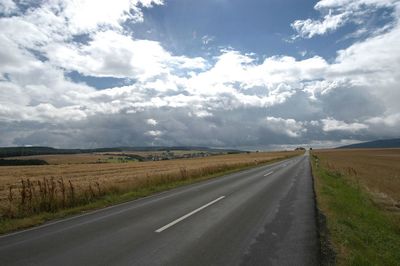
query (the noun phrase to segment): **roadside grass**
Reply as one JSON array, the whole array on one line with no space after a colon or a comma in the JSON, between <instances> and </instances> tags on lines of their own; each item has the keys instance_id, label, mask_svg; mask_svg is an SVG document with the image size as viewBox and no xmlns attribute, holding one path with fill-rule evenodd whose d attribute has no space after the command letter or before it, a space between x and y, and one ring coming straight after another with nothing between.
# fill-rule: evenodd
<instances>
[{"instance_id":1,"label":"roadside grass","mask_svg":"<svg viewBox=\"0 0 400 266\"><path fill-rule=\"evenodd\" d=\"M336 254L336 261L338 265L400 265L400 221L398 213L390 212L378 205L373 201L372 196L359 182L355 182L350 176L339 169L335 171L325 166L328 164L333 164L336 162L328 159L323 160L313 152L312 159L312 168L315 181L315 188L318 208L322 211L326 218L329 239L333 246Z\"/></svg>"},{"instance_id":2,"label":"roadside grass","mask_svg":"<svg viewBox=\"0 0 400 266\"><path fill-rule=\"evenodd\" d=\"M9 197L9 203L2 206L0 220L0 234L3 234L39 225L52 220L59 219L93 210L110 206L145 197L181 186L190 184L259 166L269 164L296 156L298 153L272 159L250 163L248 162L240 164L228 165L220 165L212 167L204 167L195 171L188 171L182 167L178 175L172 175L168 174L148 176L143 182L125 183L121 186L108 184L103 186L98 183L96 185L90 184L77 195L74 187L70 181L69 184L62 179L45 179L40 183L40 187L38 190L38 183L35 184L28 180L22 180L22 188L17 189L18 198L13 199Z\"/></svg>"}]
</instances>

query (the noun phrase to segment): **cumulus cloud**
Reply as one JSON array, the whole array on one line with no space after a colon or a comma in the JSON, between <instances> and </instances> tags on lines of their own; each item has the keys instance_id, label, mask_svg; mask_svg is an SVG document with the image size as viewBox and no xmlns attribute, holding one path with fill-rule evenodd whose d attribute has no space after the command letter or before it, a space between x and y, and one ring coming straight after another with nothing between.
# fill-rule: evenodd
<instances>
[{"instance_id":1,"label":"cumulus cloud","mask_svg":"<svg viewBox=\"0 0 400 266\"><path fill-rule=\"evenodd\" d=\"M89 32L96 30L100 27L108 27L122 30L121 22L122 23L128 20L132 20L135 22L139 22L143 20L143 15L139 6L150 7L153 5L162 5L164 1L160 0L116 0L111 2L109 1L83 0L59 0L57 1L52 1L47 3L47 8L58 11L58 16L64 17L63 18L68 21L70 32L74 34Z\"/></svg>"},{"instance_id":2,"label":"cumulus cloud","mask_svg":"<svg viewBox=\"0 0 400 266\"><path fill-rule=\"evenodd\" d=\"M232 49L222 49L210 59L173 54L157 41L136 38L126 25L130 23L139 23L144 19L142 9L163 4L163 1L120 1L99 4L99 12L85 20L83 16L97 1L58 1L45 2L28 10L22 11L8 1L1 2L4 16L0 18L0 124L2 135L0 145L48 145L62 147L80 147L164 145L242 146L295 145L302 143L340 143L341 139L365 139L377 137L396 137L399 131L400 93L398 89L400 77L400 29L397 16L386 30L370 36L339 51L331 61L319 56L305 56L301 59L284 55L261 57ZM349 10L355 11L360 18L366 7L393 7L395 2L387 0L332 1L322 0L314 7L324 15L321 21L307 20L294 22L293 26L301 36L307 38L334 30L350 21ZM130 82L126 85L99 90L84 83L84 77L125 79ZM75 81L69 76L73 72L80 74L80 81Z\"/></svg>"},{"instance_id":3,"label":"cumulus cloud","mask_svg":"<svg viewBox=\"0 0 400 266\"><path fill-rule=\"evenodd\" d=\"M13 14L14 13L18 12L18 10L19 10L17 6L14 2L13 0L4 0L0 1L0 14L9 15Z\"/></svg>"},{"instance_id":4,"label":"cumulus cloud","mask_svg":"<svg viewBox=\"0 0 400 266\"><path fill-rule=\"evenodd\" d=\"M396 114L392 114L385 116L377 117L373 117L367 120L368 123L370 123L374 125L388 127L386 126L393 127L399 127L400 125L400 113L394 113Z\"/></svg>"},{"instance_id":5,"label":"cumulus cloud","mask_svg":"<svg viewBox=\"0 0 400 266\"><path fill-rule=\"evenodd\" d=\"M306 131L307 130L303 127L303 123L297 121L293 119L285 119L278 117L266 117L265 119L266 127L270 129L274 132L278 134L284 134L290 137L298 137L302 134L301 133Z\"/></svg>"},{"instance_id":6,"label":"cumulus cloud","mask_svg":"<svg viewBox=\"0 0 400 266\"><path fill-rule=\"evenodd\" d=\"M147 119L147 124L151 125L152 126L156 126L158 124L156 120L151 118L149 119Z\"/></svg>"},{"instance_id":7,"label":"cumulus cloud","mask_svg":"<svg viewBox=\"0 0 400 266\"><path fill-rule=\"evenodd\" d=\"M54 44L47 47L46 54L53 63L68 70L74 70L87 76L129 78L137 79L141 81L148 80L155 77L169 74L174 68L187 69L205 68L205 61L200 58L189 58L182 56L173 56L162 47L158 42L146 40L135 40L131 37L112 31L103 31L94 34L92 38L87 45L61 44Z\"/></svg>"},{"instance_id":8,"label":"cumulus cloud","mask_svg":"<svg viewBox=\"0 0 400 266\"><path fill-rule=\"evenodd\" d=\"M343 121L339 121L332 118L327 118L321 120L323 124L323 130L326 131L345 131L354 132L352 133L368 128L368 125L363 124L354 122L355 123L347 123Z\"/></svg>"},{"instance_id":9,"label":"cumulus cloud","mask_svg":"<svg viewBox=\"0 0 400 266\"><path fill-rule=\"evenodd\" d=\"M333 31L340 27L346 23L349 15L346 11L343 13L334 15L331 13L325 15L321 21L317 21L310 19L302 20L298 20L294 21L291 25L293 29L297 31L301 37L306 38L311 38L317 35L322 35L328 32Z\"/></svg>"},{"instance_id":10,"label":"cumulus cloud","mask_svg":"<svg viewBox=\"0 0 400 266\"><path fill-rule=\"evenodd\" d=\"M334 0L320 0L314 7L315 10L323 14L322 19L313 19L297 20L292 23L291 26L299 35L294 37L311 38L318 35L322 35L334 31L348 23L362 24L366 16L377 9L382 8L395 8L398 4L397 0L342 0L338 1Z\"/></svg>"}]
</instances>

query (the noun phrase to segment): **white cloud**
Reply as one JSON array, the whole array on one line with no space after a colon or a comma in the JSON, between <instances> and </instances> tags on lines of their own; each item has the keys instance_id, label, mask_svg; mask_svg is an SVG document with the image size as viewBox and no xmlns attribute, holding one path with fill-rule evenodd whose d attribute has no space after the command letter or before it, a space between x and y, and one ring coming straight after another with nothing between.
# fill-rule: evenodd
<instances>
[{"instance_id":1,"label":"white cloud","mask_svg":"<svg viewBox=\"0 0 400 266\"><path fill-rule=\"evenodd\" d=\"M308 53L308 51L306 50L302 50L304 51L300 51L299 54L303 57L305 57Z\"/></svg>"},{"instance_id":2,"label":"white cloud","mask_svg":"<svg viewBox=\"0 0 400 266\"><path fill-rule=\"evenodd\" d=\"M140 5L147 8L153 5L163 5L163 0L120 0L108 1L86 0L56 0L46 3L49 9L57 10L60 16L67 20L69 25L69 29L71 33L76 34L94 31L104 26L120 30L122 30L121 23L130 20L137 22L143 21L143 15L140 8L137 7Z\"/></svg>"},{"instance_id":3,"label":"white cloud","mask_svg":"<svg viewBox=\"0 0 400 266\"><path fill-rule=\"evenodd\" d=\"M391 114L386 116L374 117L368 119L365 121L375 126L388 127L395 127L400 128L400 113L394 113L396 114Z\"/></svg>"},{"instance_id":4,"label":"white cloud","mask_svg":"<svg viewBox=\"0 0 400 266\"><path fill-rule=\"evenodd\" d=\"M294 21L291 25L293 29L297 31L301 37L306 38L311 38L317 35L322 35L328 32L333 31L345 24L347 21L349 14L346 12L339 14L333 15L330 13L324 16L324 17L321 21L309 19L303 20L298 20Z\"/></svg>"},{"instance_id":5,"label":"white cloud","mask_svg":"<svg viewBox=\"0 0 400 266\"><path fill-rule=\"evenodd\" d=\"M203 45L207 45L214 41L215 37L213 36L205 35L201 38Z\"/></svg>"},{"instance_id":6,"label":"white cloud","mask_svg":"<svg viewBox=\"0 0 400 266\"><path fill-rule=\"evenodd\" d=\"M158 124L156 120L151 118L149 119L146 120L146 121L148 125L155 126Z\"/></svg>"},{"instance_id":7,"label":"white cloud","mask_svg":"<svg viewBox=\"0 0 400 266\"><path fill-rule=\"evenodd\" d=\"M386 107L393 112L400 112L400 107L398 103L400 96L400 90L398 90L400 75L400 25L397 24L393 29L380 35L369 38L362 42L356 43L346 49L339 51L335 62L331 65L327 75L327 79L341 79L346 78L349 86L355 86L362 87L366 90L371 93L384 102Z\"/></svg>"},{"instance_id":8,"label":"white cloud","mask_svg":"<svg viewBox=\"0 0 400 266\"><path fill-rule=\"evenodd\" d=\"M285 119L278 117L266 117L265 120L265 126L269 129L278 134L284 134L290 137L296 138L297 137L301 136L302 133L306 132L306 130L303 126L303 123L297 121L293 119Z\"/></svg>"},{"instance_id":9,"label":"white cloud","mask_svg":"<svg viewBox=\"0 0 400 266\"><path fill-rule=\"evenodd\" d=\"M194 114L198 117L211 117L214 115L206 110L197 110L199 111L195 111Z\"/></svg>"},{"instance_id":10,"label":"white cloud","mask_svg":"<svg viewBox=\"0 0 400 266\"><path fill-rule=\"evenodd\" d=\"M338 51L338 55L335 61L331 68L331 72L338 75L347 74L352 76L353 81L363 85L370 84L372 78L382 84L382 82L392 82L391 77L394 78L393 73L398 71L400 64L400 27L398 26L386 33L368 39L362 42L353 44L353 45L343 50ZM372 74L386 73L390 75L384 76L378 78L367 74ZM358 79L362 77L364 79Z\"/></svg>"},{"instance_id":11,"label":"white cloud","mask_svg":"<svg viewBox=\"0 0 400 266\"><path fill-rule=\"evenodd\" d=\"M59 120L84 119L89 115L108 112L113 113L119 112L125 109L135 109L135 104L144 100L144 96L134 92L137 88L127 90L121 95L120 99L99 103L97 99L107 100L118 94L120 90L108 90L109 94L105 99L106 92L99 93L88 86L70 81L64 75L64 68L68 71L74 70L90 76L135 77L145 80L157 75L169 77L174 81L178 77L168 74L174 70L204 68L205 61L200 58L189 58L182 56L174 56L163 49L159 43L145 40L134 40L131 36L123 34L117 31L107 30L90 33L88 45L70 40L75 32L71 25L71 21L66 22L63 16L66 8L72 8L75 2L51 1L18 16L0 18L0 38L2 45L0 52L0 68L1 86L10 90L0 92L0 100L4 106L1 114L7 117L2 120L15 120L50 121L55 119L54 115L61 113L70 108L72 119L69 115L57 117ZM152 83L147 81L147 85L155 89L172 89L177 84L171 81L168 88L161 80ZM94 18L95 24L111 24L117 20L107 17L102 18L98 17ZM147 8L153 4L162 4L162 1L133 1ZM92 5L97 1L87 1L81 3ZM18 112L9 112L17 108ZM101 12L95 16L102 16Z\"/></svg>"},{"instance_id":12,"label":"white cloud","mask_svg":"<svg viewBox=\"0 0 400 266\"><path fill-rule=\"evenodd\" d=\"M151 130L145 133L145 134L149 136L156 137L158 137L162 135L163 133L162 131L156 130Z\"/></svg>"},{"instance_id":13,"label":"white cloud","mask_svg":"<svg viewBox=\"0 0 400 266\"><path fill-rule=\"evenodd\" d=\"M385 7L394 8L398 5L398 0L320 0L314 7L314 9L323 14L322 19L318 20L313 19L297 20L292 23L291 26L299 35L293 37L294 39L298 37L307 38L311 38L317 35L323 35L336 30L346 24L350 22L358 24L363 24L363 22L368 15L376 9Z\"/></svg>"},{"instance_id":14,"label":"white cloud","mask_svg":"<svg viewBox=\"0 0 400 266\"><path fill-rule=\"evenodd\" d=\"M321 0L315 5L315 9L319 10L337 8L344 9L349 8L354 9L359 8L366 5L369 6L373 5L376 6L392 6L395 2L396 4L397 0Z\"/></svg>"},{"instance_id":15,"label":"white cloud","mask_svg":"<svg viewBox=\"0 0 400 266\"><path fill-rule=\"evenodd\" d=\"M327 132L332 131L346 131L351 132L353 133L364 129L368 129L368 125L356 122L352 123L347 123L343 121L339 121L332 118L328 118L320 120L323 124L323 130Z\"/></svg>"},{"instance_id":16,"label":"white cloud","mask_svg":"<svg viewBox=\"0 0 400 266\"><path fill-rule=\"evenodd\" d=\"M0 109L0 121L33 121L40 122L55 121L59 120L64 122L81 120L87 118L87 114L82 110L80 106L76 106L56 107L51 104L47 103L41 103L34 106L26 106L22 107L17 105L13 105L3 106Z\"/></svg>"},{"instance_id":17,"label":"white cloud","mask_svg":"<svg viewBox=\"0 0 400 266\"><path fill-rule=\"evenodd\" d=\"M183 81L182 85L192 94L204 96L231 95L240 105L266 107L282 103L293 94L296 89L302 87L301 83L305 80L312 80L322 78L328 66L327 62L322 58L317 56L303 60L297 61L295 58L286 56L282 57L271 57L267 58L260 64L255 64L256 59L248 55L244 55L236 51L225 51L218 58L214 66L209 69Z\"/></svg>"},{"instance_id":18,"label":"white cloud","mask_svg":"<svg viewBox=\"0 0 400 266\"><path fill-rule=\"evenodd\" d=\"M331 81L327 80L321 80L323 81L315 80L317 81L305 82L304 85L304 91L307 92L312 100L317 100L318 96L321 95L325 95L336 88L342 86L344 82L340 80L335 80Z\"/></svg>"},{"instance_id":19,"label":"white cloud","mask_svg":"<svg viewBox=\"0 0 400 266\"><path fill-rule=\"evenodd\" d=\"M0 3L0 14L6 15L10 15L19 11L18 7L17 6L14 2L13 0L1 0Z\"/></svg>"},{"instance_id":20,"label":"white cloud","mask_svg":"<svg viewBox=\"0 0 400 266\"><path fill-rule=\"evenodd\" d=\"M66 69L78 71L84 75L102 77L134 78L143 81L150 79L157 76L167 75L176 68L181 69L205 68L205 61L200 58L189 58L182 56L174 56L169 53L156 41L142 40L135 40L128 36L112 31L102 31L93 35L93 39L86 45L64 44L54 44L48 46L47 54L53 63Z\"/></svg>"},{"instance_id":21,"label":"white cloud","mask_svg":"<svg viewBox=\"0 0 400 266\"><path fill-rule=\"evenodd\" d=\"M365 123L369 125L369 132L378 138L379 138L383 135L393 138L397 138L399 137L400 127L400 113L393 113L389 114L385 114L367 119Z\"/></svg>"},{"instance_id":22,"label":"white cloud","mask_svg":"<svg viewBox=\"0 0 400 266\"><path fill-rule=\"evenodd\" d=\"M314 148L333 148L348 145L362 142L361 140L349 139L342 139L338 140L325 140L311 141L309 145L310 146L311 146Z\"/></svg>"}]
</instances>

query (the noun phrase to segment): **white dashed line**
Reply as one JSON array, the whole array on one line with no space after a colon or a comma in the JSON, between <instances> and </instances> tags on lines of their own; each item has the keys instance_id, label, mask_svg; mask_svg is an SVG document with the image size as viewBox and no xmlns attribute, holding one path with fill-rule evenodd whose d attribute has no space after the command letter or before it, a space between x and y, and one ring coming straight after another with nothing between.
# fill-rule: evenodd
<instances>
[{"instance_id":1,"label":"white dashed line","mask_svg":"<svg viewBox=\"0 0 400 266\"><path fill-rule=\"evenodd\" d=\"M157 233L159 233L180 222L181 221L202 210L203 209L225 198L225 196L222 196L204 205L189 213L181 217L166 225L160 228L155 231Z\"/></svg>"}]
</instances>

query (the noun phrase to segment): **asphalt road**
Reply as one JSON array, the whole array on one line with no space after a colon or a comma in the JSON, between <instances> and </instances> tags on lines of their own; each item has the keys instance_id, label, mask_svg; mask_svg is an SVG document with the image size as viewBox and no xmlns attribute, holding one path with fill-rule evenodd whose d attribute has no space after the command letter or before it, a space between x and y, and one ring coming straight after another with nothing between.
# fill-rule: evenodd
<instances>
[{"instance_id":1,"label":"asphalt road","mask_svg":"<svg viewBox=\"0 0 400 266\"><path fill-rule=\"evenodd\" d=\"M0 265L7 265L244 265L318 265L319 259L314 200L308 155L305 155L270 165L260 167L175 189L160 194L44 225L40 227L0 237Z\"/></svg>"}]
</instances>

